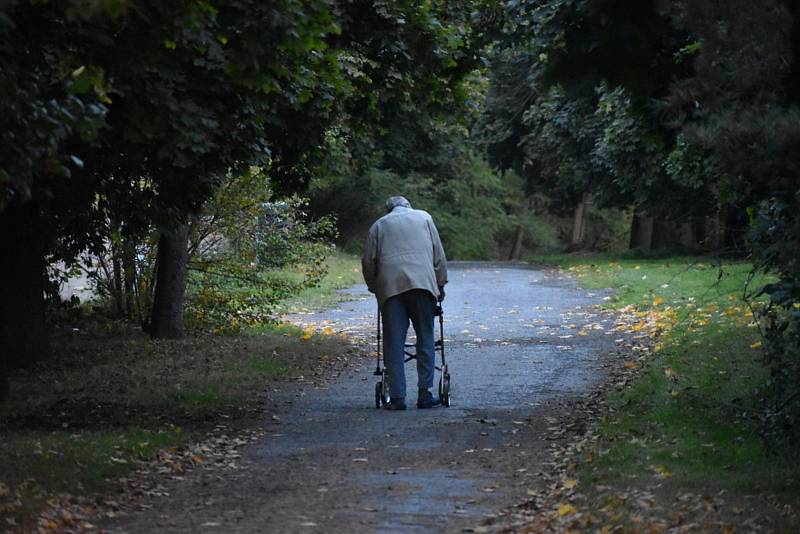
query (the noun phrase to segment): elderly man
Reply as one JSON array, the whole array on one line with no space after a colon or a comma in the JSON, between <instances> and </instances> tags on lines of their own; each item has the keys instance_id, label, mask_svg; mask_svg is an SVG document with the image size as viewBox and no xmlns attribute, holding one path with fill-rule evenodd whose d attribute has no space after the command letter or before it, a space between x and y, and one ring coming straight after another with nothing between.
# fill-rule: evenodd
<instances>
[{"instance_id":1,"label":"elderly man","mask_svg":"<svg viewBox=\"0 0 800 534\"><path fill-rule=\"evenodd\" d=\"M438 232L430 215L425 211L413 209L408 200L401 196L392 196L385 203L387 213L374 223L369 231L362 261L363 276L370 291L376 295L382 315L384 360L389 382L390 401L385 407L390 410L405 410L406 384L404 364L405 341L410 319L416 334L416 357L418 377L417 408L430 408L442 402L428 391L433 385L435 366L434 337L434 317L437 300L444 300L444 286L447 282L446 258Z\"/></svg>"}]
</instances>

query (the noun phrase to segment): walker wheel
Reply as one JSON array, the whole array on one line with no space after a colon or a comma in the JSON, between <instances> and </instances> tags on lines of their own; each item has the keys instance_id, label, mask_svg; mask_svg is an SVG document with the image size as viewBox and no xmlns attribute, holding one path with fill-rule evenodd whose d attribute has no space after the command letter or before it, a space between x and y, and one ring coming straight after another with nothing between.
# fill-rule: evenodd
<instances>
[{"instance_id":1,"label":"walker wheel","mask_svg":"<svg viewBox=\"0 0 800 534\"><path fill-rule=\"evenodd\" d=\"M446 407L450 407L450 377L449 373L444 372L446 373L442 373L439 383L439 396L442 402L442 405Z\"/></svg>"}]
</instances>

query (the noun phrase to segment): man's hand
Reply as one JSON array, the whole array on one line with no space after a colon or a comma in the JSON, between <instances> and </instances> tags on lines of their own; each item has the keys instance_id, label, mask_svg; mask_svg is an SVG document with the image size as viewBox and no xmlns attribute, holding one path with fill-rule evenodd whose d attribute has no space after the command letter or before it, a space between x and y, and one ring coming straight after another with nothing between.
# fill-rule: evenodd
<instances>
[{"instance_id":1,"label":"man's hand","mask_svg":"<svg viewBox=\"0 0 800 534\"><path fill-rule=\"evenodd\" d=\"M445 293L444 286L439 286L438 289L439 290L438 301L441 302L445 299Z\"/></svg>"}]
</instances>

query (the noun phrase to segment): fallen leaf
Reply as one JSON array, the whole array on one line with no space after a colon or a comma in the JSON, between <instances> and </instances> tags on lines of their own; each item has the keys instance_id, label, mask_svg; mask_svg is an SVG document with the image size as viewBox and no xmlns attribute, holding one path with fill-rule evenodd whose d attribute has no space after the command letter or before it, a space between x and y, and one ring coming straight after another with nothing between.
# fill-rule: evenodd
<instances>
[{"instance_id":1,"label":"fallen leaf","mask_svg":"<svg viewBox=\"0 0 800 534\"><path fill-rule=\"evenodd\" d=\"M663 466L658 466L654 467L654 469L658 474L664 477L671 477L672 473Z\"/></svg>"},{"instance_id":2,"label":"fallen leaf","mask_svg":"<svg viewBox=\"0 0 800 534\"><path fill-rule=\"evenodd\" d=\"M561 504L558 508L557 512L559 517L563 517L569 515L577 513L577 508L570 504Z\"/></svg>"},{"instance_id":3,"label":"fallen leaf","mask_svg":"<svg viewBox=\"0 0 800 534\"><path fill-rule=\"evenodd\" d=\"M566 489L571 489L575 488L578 484L578 481L574 479L568 479L564 481L563 487Z\"/></svg>"}]
</instances>

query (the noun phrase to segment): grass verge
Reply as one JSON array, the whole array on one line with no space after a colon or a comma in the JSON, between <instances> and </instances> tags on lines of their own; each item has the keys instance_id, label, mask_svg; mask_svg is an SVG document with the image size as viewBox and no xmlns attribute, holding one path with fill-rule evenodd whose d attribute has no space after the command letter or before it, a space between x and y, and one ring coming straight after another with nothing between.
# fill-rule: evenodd
<instances>
[{"instance_id":1,"label":"grass verge","mask_svg":"<svg viewBox=\"0 0 800 534\"><path fill-rule=\"evenodd\" d=\"M284 302L281 306L279 311L286 313L291 312L314 311L330 307L351 297L340 291L363 282L360 260L354 256L338 252L327 259L328 273L317 287L305 289L297 296ZM296 274L299 279L302 275Z\"/></svg>"},{"instance_id":2,"label":"grass verge","mask_svg":"<svg viewBox=\"0 0 800 534\"><path fill-rule=\"evenodd\" d=\"M631 386L608 396L609 417L600 424L596 444L584 454L575 475L589 498L591 508L610 527L625 530L642 527L642 499L629 498L638 491L656 495L674 515L682 508L691 509L695 494L715 496L715 518L722 524L742 524L747 503L775 502L780 511L800 500L800 467L797 450L780 449L764 441L759 433L761 411L757 392L770 377L761 363L760 335L744 297L750 266L742 263L712 264L706 259L684 258L639 259L609 257L559 257L539 258L537 263L557 265L577 276L586 288L615 288L615 295L607 300L607 306L620 310L628 320L617 328L634 337L653 337L652 349L630 364L639 368ZM780 530L787 525L774 515L767 520ZM753 289L764 280L754 280Z\"/></svg>"}]
</instances>

